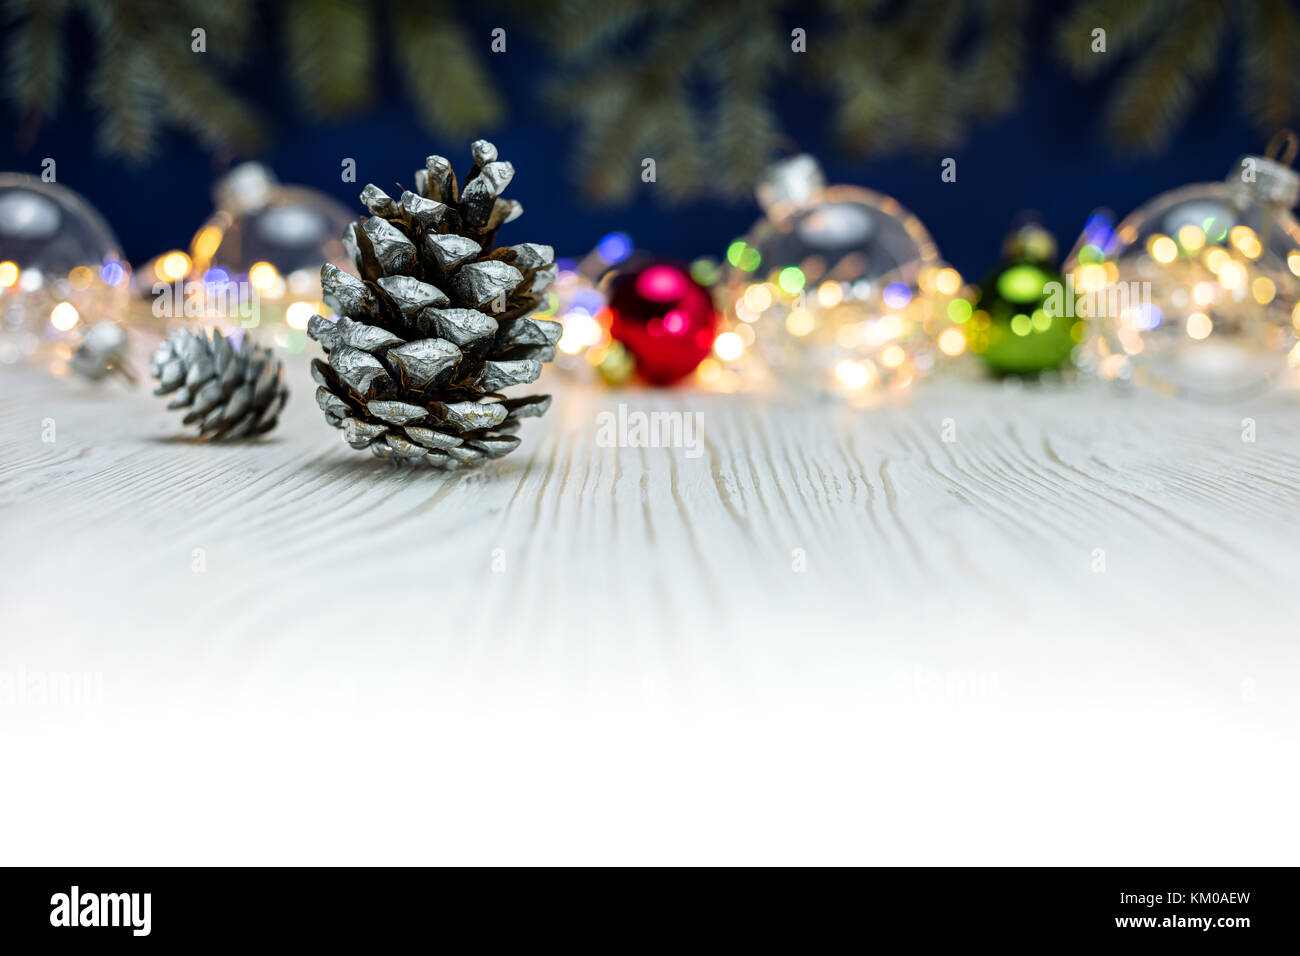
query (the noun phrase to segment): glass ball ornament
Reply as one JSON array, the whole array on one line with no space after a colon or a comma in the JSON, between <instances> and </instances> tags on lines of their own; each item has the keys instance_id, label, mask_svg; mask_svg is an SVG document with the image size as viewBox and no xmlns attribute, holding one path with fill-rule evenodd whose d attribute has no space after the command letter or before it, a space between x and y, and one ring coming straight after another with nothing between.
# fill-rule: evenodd
<instances>
[{"instance_id":1,"label":"glass ball ornament","mask_svg":"<svg viewBox=\"0 0 1300 956\"><path fill-rule=\"evenodd\" d=\"M968 302L956 299L963 286L960 274L942 262L936 245L921 221L893 199L859 186L827 185L815 159L802 154L773 165L758 188L758 197L765 214L746 236L729 245L721 283L729 321L728 362L752 377L769 379L795 389L855 396L885 387L905 388L930 371L940 356L960 354L966 347L961 325L970 315Z\"/></svg>"},{"instance_id":2,"label":"glass ball ornament","mask_svg":"<svg viewBox=\"0 0 1300 956\"><path fill-rule=\"evenodd\" d=\"M636 374L650 385L671 385L691 374L710 353L717 334L718 316L709 290L693 278L688 267L666 260L648 260L618 273L608 285L609 332L613 340L623 346L634 362Z\"/></svg>"},{"instance_id":3,"label":"glass ball ornament","mask_svg":"<svg viewBox=\"0 0 1300 956\"><path fill-rule=\"evenodd\" d=\"M330 314L321 297L320 270L326 260L349 272L356 272L341 238L354 216L342 204L313 188L280 183L269 168L254 162L237 165L215 185L215 212L193 237L188 252L174 250L157 257L152 264L153 275L159 282L185 285L185 300L199 300L191 310L207 324L223 328L265 326L278 348L293 354L306 346L305 330L313 314Z\"/></svg>"},{"instance_id":4,"label":"glass ball ornament","mask_svg":"<svg viewBox=\"0 0 1300 956\"><path fill-rule=\"evenodd\" d=\"M1011 232L1004 244L1001 263L983 280L966 332L970 349L996 375L1033 376L1059 368L1069 361L1077 345L1086 337L1086 323L1075 317L1073 308L1064 308L1064 279L1056 270L1056 241L1049 232L1037 222L1028 222Z\"/></svg>"},{"instance_id":5,"label":"glass ball ornament","mask_svg":"<svg viewBox=\"0 0 1300 956\"><path fill-rule=\"evenodd\" d=\"M1093 323L1086 363L1101 378L1206 400L1230 400L1261 392L1293 373L1300 361L1300 226L1291 212L1300 197L1300 176L1288 166L1295 153L1293 135L1289 155L1281 161L1273 156L1244 156L1223 182L1190 185L1167 192L1147 202L1112 229L1095 216L1064 267L1077 295L1077 311Z\"/></svg>"},{"instance_id":6,"label":"glass ball ornament","mask_svg":"<svg viewBox=\"0 0 1300 956\"><path fill-rule=\"evenodd\" d=\"M27 359L49 362L56 371L62 371L85 330L97 321L120 319L129 304L130 270L114 233L100 214L80 195L65 186L25 174L0 173L0 365Z\"/></svg>"},{"instance_id":7,"label":"glass ball ornament","mask_svg":"<svg viewBox=\"0 0 1300 956\"><path fill-rule=\"evenodd\" d=\"M270 263L282 277L304 269L318 274L323 262L328 260L341 267L349 260L341 237L353 218L351 212L332 197L309 187L280 184L270 169L257 163L245 163L235 167L215 185L217 211L210 222L197 234L191 248L197 266L220 268L233 275L246 275L259 263Z\"/></svg>"}]
</instances>

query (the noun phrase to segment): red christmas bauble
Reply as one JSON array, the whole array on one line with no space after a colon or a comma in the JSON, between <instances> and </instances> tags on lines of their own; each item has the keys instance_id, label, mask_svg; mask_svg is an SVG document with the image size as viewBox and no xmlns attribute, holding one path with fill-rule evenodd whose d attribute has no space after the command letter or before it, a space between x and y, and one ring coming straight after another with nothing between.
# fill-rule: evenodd
<instances>
[{"instance_id":1,"label":"red christmas bauble","mask_svg":"<svg viewBox=\"0 0 1300 956\"><path fill-rule=\"evenodd\" d=\"M649 383L659 385L670 384L691 373L710 352L716 335L718 316L709 291L677 264L666 262L652 262L618 275L610 285L608 305L611 314L610 335L630 352L635 360L637 373Z\"/></svg>"}]
</instances>

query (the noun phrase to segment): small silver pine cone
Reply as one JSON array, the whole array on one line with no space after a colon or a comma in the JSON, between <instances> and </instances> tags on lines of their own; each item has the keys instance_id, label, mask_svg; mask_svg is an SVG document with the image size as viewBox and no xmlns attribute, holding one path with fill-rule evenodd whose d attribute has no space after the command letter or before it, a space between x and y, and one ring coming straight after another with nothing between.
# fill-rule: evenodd
<instances>
[{"instance_id":1,"label":"small silver pine cone","mask_svg":"<svg viewBox=\"0 0 1300 956\"><path fill-rule=\"evenodd\" d=\"M497 228L522 213L518 203L498 198L514 174L511 164L497 160L497 148L482 139L472 145L474 163L461 189L447 159L432 155L415 175L416 192L405 191L395 200L373 185L367 185L360 198L373 215L349 226L344 238L361 279L326 263L322 270L323 299L341 316L337 324L317 315L307 330L322 346L329 360L312 362L318 402L330 424L343 430L346 442L382 458L414 461L450 470L504 455L518 446L519 419L543 415L551 400L545 395L509 399L500 393L506 387L534 382L552 357L562 328L558 322L530 318L556 274L552 247L530 243L493 249Z\"/></svg>"},{"instance_id":2,"label":"small silver pine cone","mask_svg":"<svg viewBox=\"0 0 1300 956\"><path fill-rule=\"evenodd\" d=\"M246 334L238 352L217 329L196 334L186 328L175 332L157 348L150 359L151 373L159 382L155 395L173 394L168 409L186 409L183 424L199 424L201 437L216 441L235 439L262 434L273 428L288 396L281 363L270 349L255 345Z\"/></svg>"}]
</instances>

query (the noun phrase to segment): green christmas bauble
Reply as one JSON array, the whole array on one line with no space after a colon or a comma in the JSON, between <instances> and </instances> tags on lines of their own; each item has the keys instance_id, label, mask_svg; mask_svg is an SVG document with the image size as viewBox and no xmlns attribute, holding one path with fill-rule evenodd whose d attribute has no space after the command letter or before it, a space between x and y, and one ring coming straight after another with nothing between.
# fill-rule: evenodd
<instances>
[{"instance_id":1,"label":"green christmas bauble","mask_svg":"<svg viewBox=\"0 0 1300 956\"><path fill-rule=\"evenodd\" d=\"M1042 227L1030 226L1013 233L1007 242L1004 260L984 281L968 327L969 346L996 374L1032 375L1067 364L1075 347L1084 337L1085 327L1065 298L1067 288L1061 275L1051 266L1056 244Z\"/></svg>"}]
</instances>

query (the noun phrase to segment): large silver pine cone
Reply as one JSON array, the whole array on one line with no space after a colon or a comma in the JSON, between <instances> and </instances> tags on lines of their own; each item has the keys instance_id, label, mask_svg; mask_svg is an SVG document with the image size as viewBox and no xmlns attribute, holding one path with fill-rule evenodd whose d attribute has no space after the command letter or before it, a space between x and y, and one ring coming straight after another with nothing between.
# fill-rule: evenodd
<instances>
[{"instance_id":1,"label":"large silver pine cone","mask_svg":"<svg viewBox=\"0 0 1300 956\"><path fill-rule=\"evenodd\" d=\"M535 381L554 354L561 324L531 317L556 274L552 247L532 244L493 248L497 228L522 213L519 204L499 197L513 175L513 166L498 160L495 146L481 139L472 145L474 163L461 189L447 159L432 155L415 175L416 192L404 191L396 200L372 184L365 187L360 198L372 215L348 226L344 238L361 278L327 264L321 269L324 300L341 316L337 323L317 315L307 332L321 344L329 360L312 362L318 402L330 424L343 430L345 441L378 457L414 461L450 470L504 455L518 446L519 419L544 414L551 396L504 397L502 389Z\"/></svg>"},{"instance_id":2,"label":"large silver pine cone","mask_svg":"<svg viewBox=\"0 0 1300 956\"><path fill-rule=\"evenodd\" d=\"M218 330L196 333L182 328L157 347L150 360L151 373L159 382L155 395L172 395L168 409L187 409L182 422L187 425L198 423L201 437L216 441L242 438L268 432L274 427L288 396L281 363L270 349L255 345L246 334L238 352Z\"/></svg>"}]
</instances>

